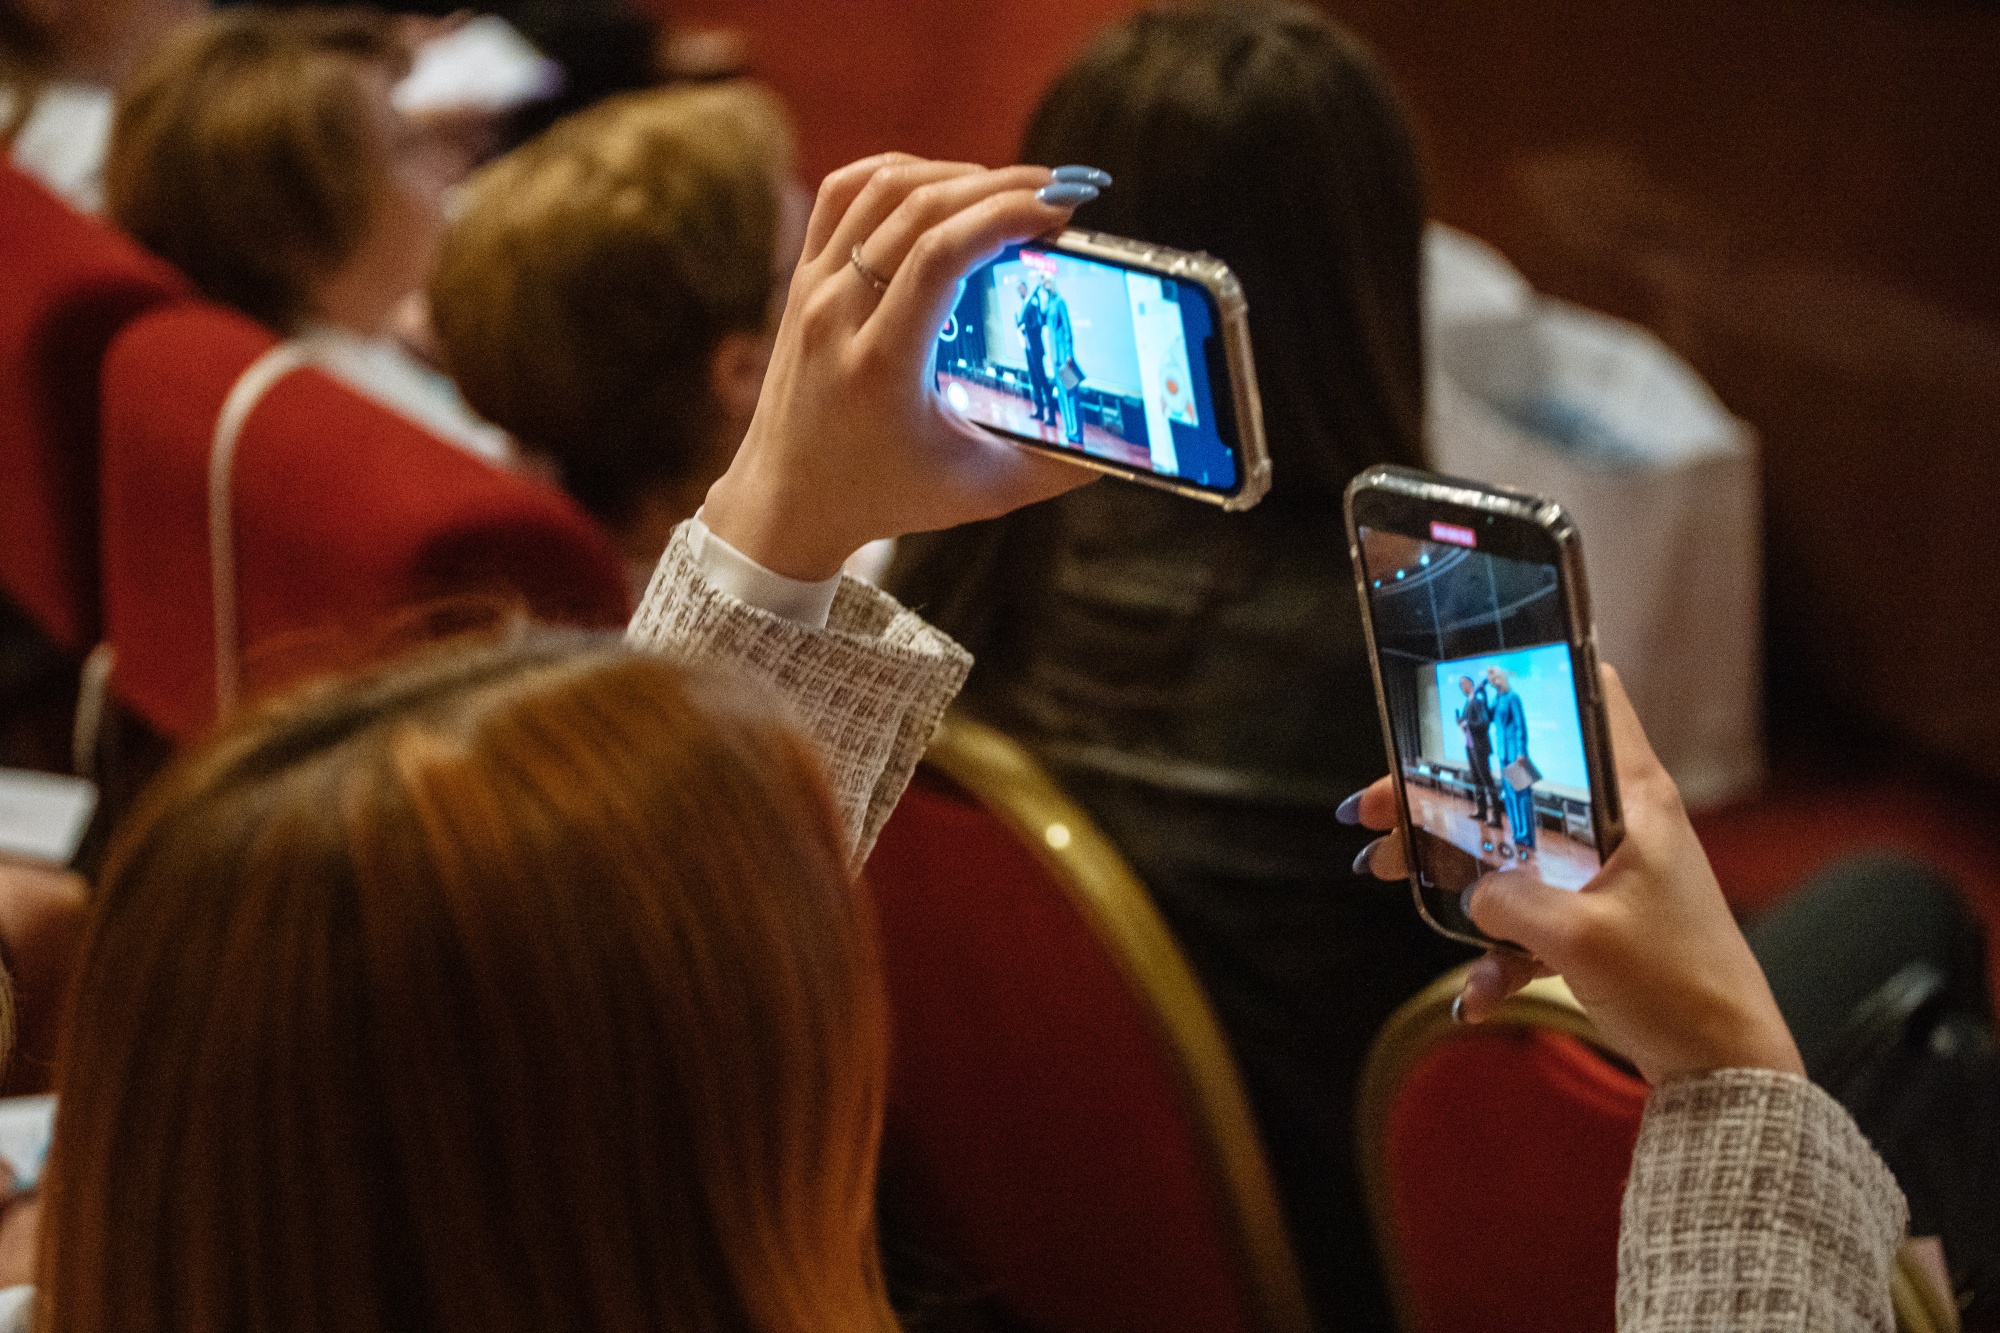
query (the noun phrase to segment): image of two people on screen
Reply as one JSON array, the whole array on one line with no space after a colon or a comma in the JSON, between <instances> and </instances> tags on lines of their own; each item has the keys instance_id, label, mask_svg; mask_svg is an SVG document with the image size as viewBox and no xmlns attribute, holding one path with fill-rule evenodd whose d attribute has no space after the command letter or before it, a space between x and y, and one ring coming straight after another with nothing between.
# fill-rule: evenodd
<instances>
[{"instance_id":1,"label":"image of two people on screen","mask_svg":"<svg viewBox=\"0 0 2000 1333\"><path fill-rule=\"evenodd\" d=\"M1505 810L1517 858L1532 856L1536 842L1533 784L1540 776L1528 755L1528 728L1525 708L1519 696L1512 691L1509 674L1498 666L1489 666L1482 681L1476 683L1471 675L1461 675L1458 684L1466 703L1454 715L1463 736L1479 824L1502 828L1501 811ZM1496 781L1492 765L1497 752L1502 777Z\"/></svg>"},{"instance_id":2,"label":"image of two people on screen","mask_svg":"<svg viewBox=\"0 0 2000 1333\"><path fill-rule=\"evenodd\" d=\"M1015 321L1024 343L1036 420L1061 427L1065 440L1080 445L1084 437L1077 392L1084 378L1075 357L1074 332L1068 305L1059 291L1052 268L1037 268L1037 280L1032 288L1024 278L1018 284L1021 305Z\"/></svg>"}]
</instances>

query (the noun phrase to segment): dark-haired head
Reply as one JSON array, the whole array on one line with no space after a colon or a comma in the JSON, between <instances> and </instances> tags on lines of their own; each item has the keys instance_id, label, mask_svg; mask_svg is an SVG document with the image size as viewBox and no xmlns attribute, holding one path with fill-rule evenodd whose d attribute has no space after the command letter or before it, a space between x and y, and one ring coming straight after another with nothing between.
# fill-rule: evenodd
<instances>
[{"instance_id":1,"label":"dark-haired head","mask_svg":"<svg viewBox=\"0 0 2000 1333\"><path fill-rule=\"evenodd\" d=\"M872 1198L886 1056L884 1005L868 919L846 876L842 841L813 758L764 700L727 681L591 638L538 634L484 647L459 645L254 716L163 778L119 834L87 937L57 1083L63 1110L47 1174L38 1327L63 1330L516 1329L682 1328L765 1333L889 1326L874 1256Z\"/></svg>"},{"instance_id":2,"label":"dark-haired head","mask_svg":"<svg viewBox=\"0 0 2000 1333\"><path fill-rule=\"evenodd\" d=\"M1354 472L1374 462L1419 462L1423 399L1419 286L1424 197L1410 130L1390 86L1360 43L1314 9L1294 4L1229 1L1144 12L1100 35L1049 89L1030 121L1021 153L1027 162L1088 162L1112 173L1116 185L1079 211L1077 225L1219 256L1234 268L1248 296L1255 357L1274 461L1275 499L1335 496Z\"/></svg>"}]
</instances>

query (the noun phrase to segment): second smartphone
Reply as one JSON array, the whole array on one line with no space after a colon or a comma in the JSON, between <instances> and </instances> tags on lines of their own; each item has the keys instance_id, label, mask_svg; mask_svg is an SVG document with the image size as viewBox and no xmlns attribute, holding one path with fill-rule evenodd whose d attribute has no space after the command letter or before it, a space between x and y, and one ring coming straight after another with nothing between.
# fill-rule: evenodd
<instances>
[{"instance_id":1,"label":"second smartphone","mask_svg":"<svg viewBox=\"0 0 2000 1333\"><path fill-rule=\"evenodd\" d=\"M960 416L1010 439L1063 454L1088 466L1236 510L1251 508L1269 489L1270 473L1241 286L1225 265L1211 257L1073 229L1052 240L1013 245L969 275L938 339L933 372L936 393Z\"/></svg>"},{"instance_id":2,"label":"second smartphone","mask_svg":"<svg viewBox=\"0 0 2000 1333\"><path fill-rule=\"evenodd\" d=\"M1537 497L1387 465L1365 471L1347 489L1346 520L1416 901L1425 920L1447 936L1481 945L1494 944L1464 914L1462 890L1490 871L1525 870L1558 889L1580 890L1617 846L1623 831L1578 532L1560 506Z\"/></svg>"}]
</instances>

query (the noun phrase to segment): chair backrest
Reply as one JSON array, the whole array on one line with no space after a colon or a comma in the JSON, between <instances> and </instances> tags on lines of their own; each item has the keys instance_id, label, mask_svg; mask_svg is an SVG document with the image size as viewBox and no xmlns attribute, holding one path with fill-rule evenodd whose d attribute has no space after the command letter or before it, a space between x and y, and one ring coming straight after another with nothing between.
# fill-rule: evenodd
<instances>
[{"instance_id":1,"label":"chair backrest","mask_svg":"<svg viewBox=\"0 0 2000 1333\"><path fill-rule=\"evenodd\" d=\"M1239 1077L1206 998L1146 894L1109 842L1019 747L987 726L951 718L875 847L866 876L876 899L894 1019L894 1052L883 1166L885 1207L910 1227L929 1257L1048 1333L1299 1331L1310 1326L1299 1277Z\"/></svg>"},{"instance_id":2,"label":"chair backrest","mask_svg":"<svg viewBox=\"0 0 2000 1333\"><path fill-rule=\"evenodd\" d=\"M606 536L559 491L476 459L309 367L278 379L243 421L231 474L237 644L247 662L263 647L290 645L285 665L296 675L313 669L316 644L350 649L401 610L466 594L494 594L518 601L542 620L606 628L622 625L630 609L623 565ZM116 654L112 691L148 725L178 743L200 736L215 719L217 692L209 501L210 451L222 405L244 370L277 343L267 330L232 311L191 302L137 319L114 342L105 364L102 475L102 553L106 638Z\"/></svg>"},{"instance_id":3,"label":"chair backrest","mask_svg":"<svg viewBox=\"0 0 2000 1333\"><path fill-rule=\"evenodd\" d=\"M1559 977L1536 981L1506 1003L1491 1021L1469 1029L1452 1022L1451 1007L1466 978L1463 966L1440 978L1390 1016L1373 1045L1362 1083L1357 1114L1358 1152L1377 1243L1404 1333L1601 1333L1614 1327L1620 1207L1647 1095L1646 1084L1602 1045L1589 1019ZM1903 1333L1958 1333L1957 1312L1935 1290L1907 1245L1898 1255L1891 1292L1898 1328Z\"/></svg>"},{"instance_id":4,"label":"chair backrest","mask_svg":"<svg viewBox=\"0 0 2000 1333\"><path fill-rule=\"evenodd\" d=\"M96 642L99 631L97 496L100 371L106 348L117 332L136 315L182 296L186 286L170 269L106 226L75 211L24 173L0 160L0 364L0 579L0 588L53 644L78 659Z\"/></svg>"},{"instance_id":5,"label":"chair backrest","mask_svg":"<svg viewBox=\"0 0 2000 1333\"><path fill-rule=\"evenodd\" d=\"M1620 1204L1646 1096L1646 1085L1597 1048L1590 1022L1558 978L1535 982L1488 1023L1470 1029L1451 1022L1450 1008L1465 979L1462 967L1439 979L1392 1015L1375 1041L1362 1081L1357 1118L1361 1169L1377 1243L1403 1330L1436 1333L1601 1333L1613 1327ZM1469 1207L1471 1200L1506 1200L1505 1206Z\"/></svg>"}]
</instances>

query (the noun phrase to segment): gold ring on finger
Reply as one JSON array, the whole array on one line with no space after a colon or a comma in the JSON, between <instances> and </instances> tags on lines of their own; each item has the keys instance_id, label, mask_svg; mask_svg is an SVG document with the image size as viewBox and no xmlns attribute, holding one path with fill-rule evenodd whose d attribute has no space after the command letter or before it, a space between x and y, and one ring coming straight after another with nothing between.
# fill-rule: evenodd
<instances>
[{"instance_id":1,"label":"gold ring on finger","mask_svg":"<svg viewBox=\"0 0 2000 1333\"><path fill-rule=\"evenodd\" d=\"M850 262L855 271L879 293L887 289L890 280L879 273L866 263L862 257L861 246L857 244L852 247L850 254Z\"/></svg>"}]
</instances>

